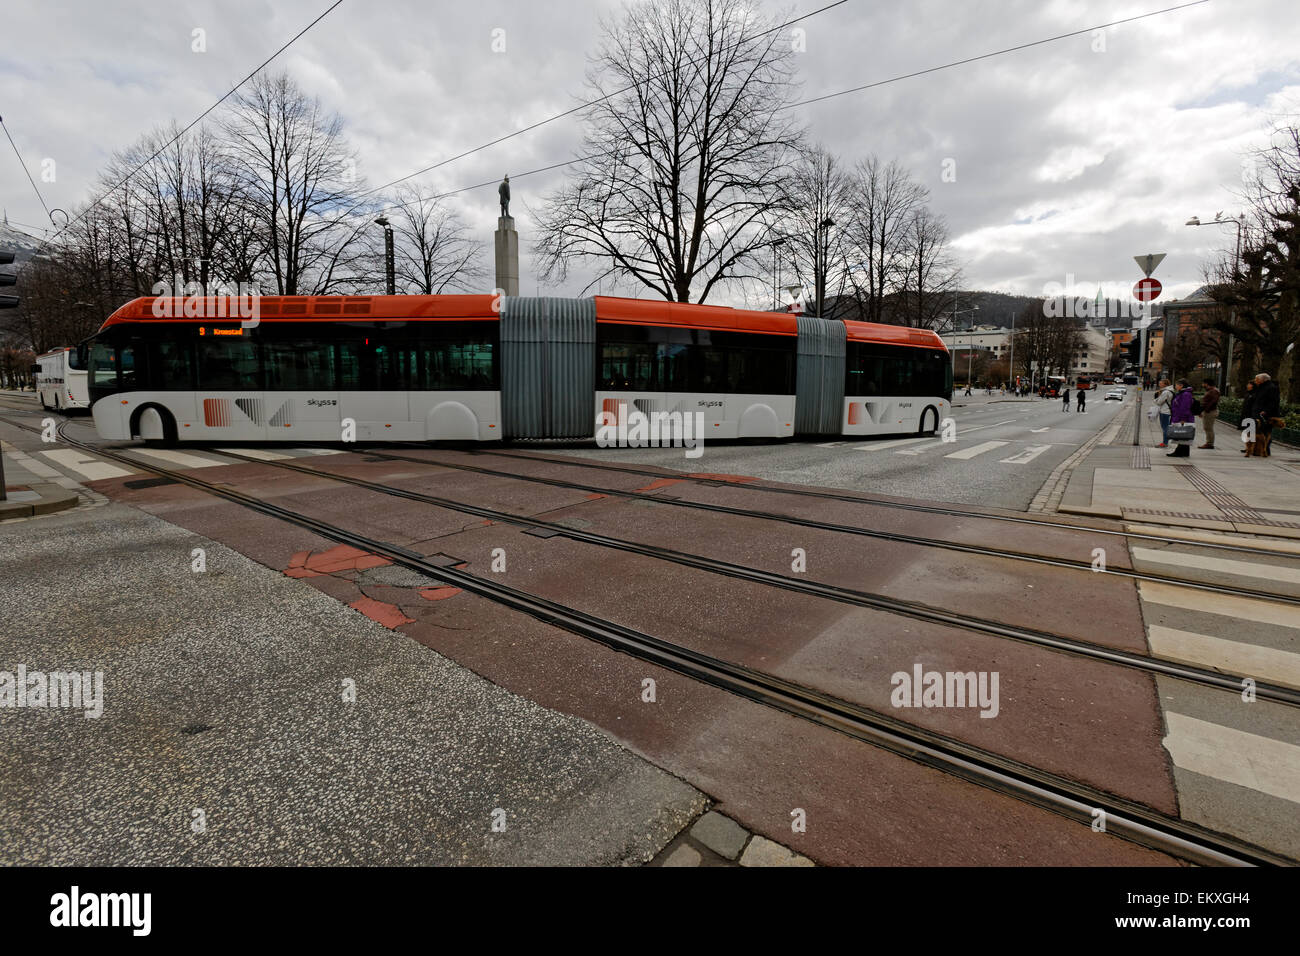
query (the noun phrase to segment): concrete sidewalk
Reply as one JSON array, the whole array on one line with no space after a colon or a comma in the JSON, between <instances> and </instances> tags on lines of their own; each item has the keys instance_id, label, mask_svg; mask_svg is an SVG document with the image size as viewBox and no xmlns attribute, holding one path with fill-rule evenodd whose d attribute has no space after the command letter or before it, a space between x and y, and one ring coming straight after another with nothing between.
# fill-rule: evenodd
<instances>
[{"instance_id":1,"label":"concrete sidewalk","mask_svg":"<svg viewBox=\"0 0 1300 956\"><path fill-rule=\"evenodd\" d=\"M3 457L3 472L6 498L0 502L0 522L48 514L75 507L79 499L76 484L55 470L33 459L8 442L0 441L0 453Z\"/></svg>"},{"instance_id":2,"label":"concrete sidewalk","mask_svg":"<svg viewBox=\"0 0 1300 956\"><path fill-rule=\"evenodd\" d=\"M1274 442L1271 458L1245 458L1238 429L1220 422L1217 426L1215 449L1196 448L1205 438L1198 418L1197 435L1189 458L1168 458L1168 449L1159 448L1160 426L1146 417L1152 397L1144 395L1138 445L1133 445L1133 410L1128 403L1122 413L1126 417L1113 437L1094 448L1073 470L1058 510L1067 513L1113 518L1146 523L1300 539L1300 450Z\"/></svg>"}]
</instances>

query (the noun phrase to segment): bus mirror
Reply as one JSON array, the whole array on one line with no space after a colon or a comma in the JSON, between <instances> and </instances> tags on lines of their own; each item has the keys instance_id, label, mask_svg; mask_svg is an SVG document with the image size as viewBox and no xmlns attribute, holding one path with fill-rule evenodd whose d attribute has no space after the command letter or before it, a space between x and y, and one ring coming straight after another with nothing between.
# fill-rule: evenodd
<instances>
[{"instance_id":1,"label":"bus mirror","mask_svg":"<svg viewBox=\"0 0 1300 956\"><path fill-rule=\"evenodd\" d=\"M31 366L30 371L33 375L37 375L41 373L41 367L38 363Z\"/></svg>"}]
</instances>

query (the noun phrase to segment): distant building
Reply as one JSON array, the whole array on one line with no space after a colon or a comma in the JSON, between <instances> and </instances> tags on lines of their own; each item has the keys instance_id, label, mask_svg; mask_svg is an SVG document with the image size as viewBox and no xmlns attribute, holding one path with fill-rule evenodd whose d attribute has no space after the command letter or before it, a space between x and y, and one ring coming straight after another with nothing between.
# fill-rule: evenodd
<instances>
[{"instance_id":1,"label":"distant building","mask_svg":"<svg viewBox=\"0 0 1300 956\"><path fill-rule=\"evenodd\" d=\"M1079 351L1074 353L1070 372L1070 378L1076 378L1080 375L1097 376L1107 371L1110 357L1110 339L1104 328L1088 325L1080 330L1082 345Z\"/></svg>"},{"instance_id":2,"label":"distant building","mask_svg":"<svg viewBox=\"0 0 1300 956\"><path fill-rule=\"evenodd\" d=\"M948 332L940 336L950 351L960 351L971 350L991 353L996 360L1010 354L1011 329L986 326L979 326L968 331Z\"/></svg>"}]
</instances>

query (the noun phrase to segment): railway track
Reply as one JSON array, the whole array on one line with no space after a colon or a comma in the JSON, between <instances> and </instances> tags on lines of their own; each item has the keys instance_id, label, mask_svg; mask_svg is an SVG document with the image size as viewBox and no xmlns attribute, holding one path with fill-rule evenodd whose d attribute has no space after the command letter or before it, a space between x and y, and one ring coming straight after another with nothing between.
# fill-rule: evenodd
<instances>
[{"instance_id":1,"label":"railway track","mask_svg":"<svg viewBox=\"0 0 1300 956\"><path fill-rule=\"evenodd\" d=\"M814 597L985 634L1235 692L1241 689L1246 675L1228 674L1166 659L1144 655L949 610L868 591L790 577L684 551L640 543L573 528L563 524L520 515L279 460L269 461L222 449L222 457L270 468L291 471L526 529L540 530L592 545L630 553ZM1290 706L1300 706L1300 690L1256 680L1257 697ZM417 462L441 468L441 463L395 455L371 454L376 458ZM155 466L130 455L117 457L139 468L156 470ZM60 425L61 438L99 455L105 450L67 438ZM1181 580L1156 576L1167 583L1183 584ZM1214 585L1198 585L1212 590Z\"/></svg>"},{"instance_id":2,"label":"railway track","mask_svg":"<svg viewBox=\"0 0 1300 956\"><path fill-rule=\"evenodd\" d=\"M72 447L132 466L341 543L385 557L393 563L650 663L829 729L1090 827L1099 809L1106 814L1106 833L1198 865L1293 865L1297 862L1248 842L1201 827L1146 806L933 731L926 730L799 683L708 655L498 582L429 560L423 555L218 484L68 437L65 423L59 426L60 438Z\"/></svg>"},{"instance_id":3,"label":"railway track","mask_svg":"<svg viewBox=\"0 0 1300 956\"><path fill-rule=\"evenodd\" d=\"M253 464L296 472L527 529L542 530L580 542L662 560L700 570L811 596L991 635L1236 692L1240 690L1245 675L1233 675L1063 637L1028 628L1024 628L862 590L794 578L675 549L629 541L552 522L322 470L285 461L269 461L224 450L222 455ZM1292 706L1300 706L1300 690L1256 682L1257 696Z\"/></svg>"},{"instance_id":4,"label":"railway track","mask_svg":"<svg viewBox=\"0 0 1300 956\"><path fill-rule=\"evenodd\" d=\"M667 499L651 493L616 489L560 479L521 475L484 467L366 449L364 453L376 458L420 464L616 497L655 502L666 506L686 508L739 517L783 523L809 528L988 557L994 557L1097 574L1108 574L1142 581L1186 587L1218 594L1277 602L1300 607L1300 597L1212 583L1195 581L1154 572L1110 567L1095 569L1090 561L1025 554L1021 552L842 524L772 512L678 499ZM1199 548L1200 542L1158 537L1154 540ZM1261 550L1255 552L1275 559L1281 556L1275 552ZM1060 525L1092 535L1094 529ZM1150 541L1152 536L1134 536Z\"/></svg>"},{"instance_id":5,"label":"railway track","mask_svg":"<svg viewBox=\"0 0 1300 956\"><path fill-rule=\"evenodd\" d=\"M938 505L929 505L822 490L778 487L771 485L746 483L742 486L747 491L833 501L949 517L978 519L1158 543L1189 545L1207 549L1275 557L1278 552L1243 545L1218 542L1194 541L1184 538L1096 526L1013 514L978 512ZM557 457L475 448L468 453L477 456L490 456L560 465L654 478L673 478L706 486L726 485L726 482L663 470L658 471L579 458Z\"/></svg>"}]
</instances>

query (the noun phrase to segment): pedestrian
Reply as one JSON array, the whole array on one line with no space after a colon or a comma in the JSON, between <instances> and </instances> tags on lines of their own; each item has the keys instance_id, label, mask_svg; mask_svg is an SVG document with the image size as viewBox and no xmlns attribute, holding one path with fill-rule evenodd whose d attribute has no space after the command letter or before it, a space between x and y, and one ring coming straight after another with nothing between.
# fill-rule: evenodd
<instances>
[{"instance_id":1,"label":"pedestrian","mask_svg":"<svg viewBox=\"0 0 1300 956\"><path fill-rule=\"evenodd\" d=\"M1271 457L1270 447L1273 428L1283 423L1279 417L1280 411L1280 393L1277 385L1268 373L1260 373L1255 377L1256 393L1255 418L1256 424L1256 441L1253 453L1255 457Z\"/></svg>"},{"instance_id":2,"label":"pedestrian","mask_svg":"<svg viewBox=\"0 0 1300 956\"><path fill-rule=\"evenodd\" d=\"M1249 457L1253 454L1255 439L1255 408L1257 401L1257 397L1255 393L1255 385L1253 380L1246 384L1246 391L1243 401L1240 426L1243 431L1243 445L1242 454ZM1246 436L1250 436L1248 441Z\"/></svg>"},{"instance_id":3,"label":"pedestrian","mask_svg":"<svg viewBox=\"0 0 1300 956\"><path fill-rule=\"evenodd\" d=\"M1166 448L1168 444L1168 430L1171 418L1171 406L1175 393L1171 387L1168 379L1162 379L1159 383L1160 391L1155 400L1155 406L1157 410L1161 427L1162 441L1157 447Z\"/></svg>"},{"instance_id":4,"label":"pedestrian","mask_svg":"<svg viewBox=\"0 0 1300 956\"><path fill-rule=\"evenodd\" d=\"M1191 437L1175 439L1175 447L1173 451L1168 453L1166 457L1189 457L1192 440L1194 440L1194 414L1192 410L1193 394L1186 380L1179 380L1174 389L1174 396L1171 402L1171 431L1173 425L1190 425L1192 430Z\"/></svg>"},{"instance_id":5,"label":"pedestrian","mask_svg":"<svg viewBox=\"0 0 1300 956\"><path fill-rule=\"evenodd\" d=\"M965 390L965 396L971 396L972 394L971 385L968 383Z\"/></svg>"},{"instance_id":6,"label":"pedestrian","mask_svg":"<svg viewBox=\"0 0 1300 956\"><path fill-rule=\"evenodd\" d=\"M1061 393L1063 401L1063 406L1062 408L1063 412L1068 412L1070 404L1069 389L1063 385Z\"/></svg>"},{"instance_id":7,"label":"pedestrian","mask_svg":"<svg viewBox=\"0 0 1300 956\"><path fill-rule=\"evenodd\" d=\"M1204 443L1198 447L1202 449L1214 449L1215 435L1215 425L1218 415L1218 409L1221 396L1219 391L1212 380L1208 379L1204 382L1205 392L1200 402L1200 414L1205 437Z\"/></svg>"},{"instance_id":8,"label":"pedestrian","mask_svg":"<svg viewBox=\"0 0 1300 956\"><path fill-rule=\"evenodd\" d=\"M1078 388L1077 391L1077 407L1076 411L1079 413L1086 413L1086 389Z\"/></svg>"}]
</instances>

